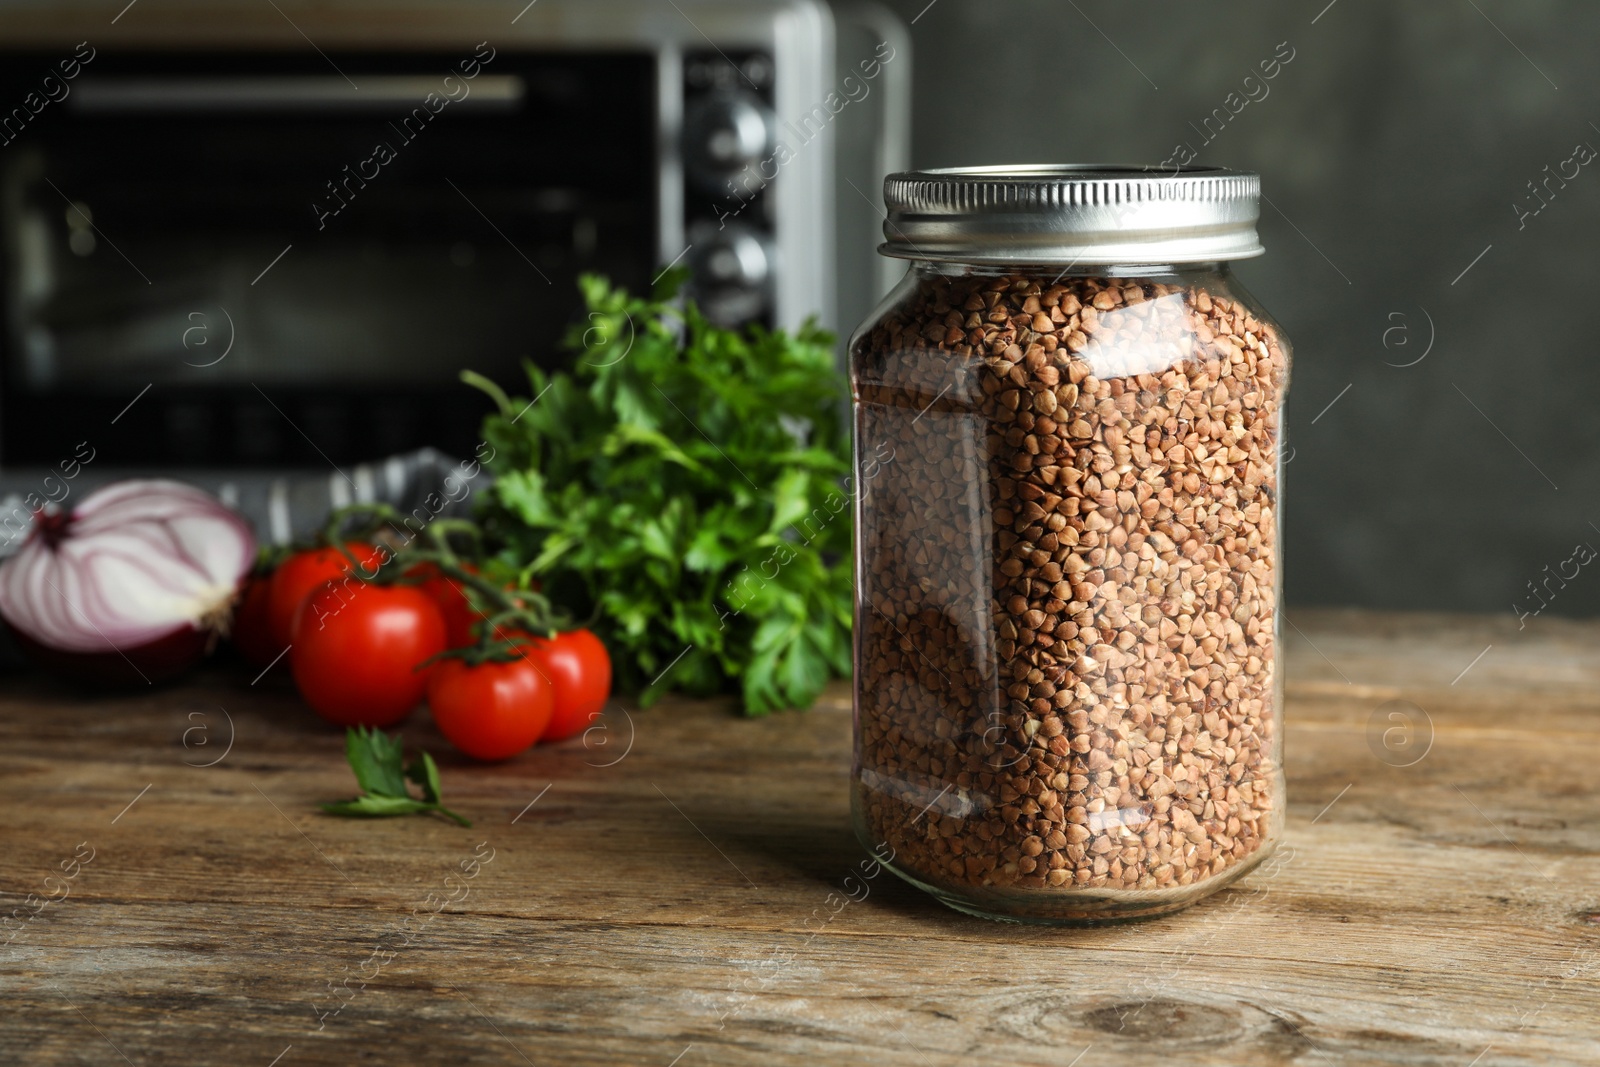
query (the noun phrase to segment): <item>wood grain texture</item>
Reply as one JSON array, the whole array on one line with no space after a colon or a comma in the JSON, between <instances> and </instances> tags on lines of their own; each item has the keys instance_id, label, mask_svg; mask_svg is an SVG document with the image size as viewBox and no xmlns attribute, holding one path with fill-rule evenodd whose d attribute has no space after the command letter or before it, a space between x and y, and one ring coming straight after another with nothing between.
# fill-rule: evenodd
<instances>
[{"instance_id":1,"label":"wood grain texture","mask_svg":"<svg viewBox=\"0 0 1600 1067\"><path fill-rule=\"evenodd\" d=\"M476 821L471 830L427 818L363 821L323 817L314 805L354 791L338 740L282 687L215 672L190 685L117 697L87 696L26 676L0 688L0 911L67 887L0 950L0 1063L301 1065L308 1064L970 1064L1392 1064L1494 1067L1600 1061L1600 840L1600 624L1298 611L1287 634L1289 830L1276 858L1238 885L1178 915L1127 926L1057 930L986 923L951 912L885 873L847 898L865 855L848 831L849 705L840 686L814 712L743 721L724 706L682 703L607 712L607 730L486 768L459 760L419 713L405 736L440 756L447 802ZM1393 700L1412 701L1432 723L1382 744ZM46 883L85 841L95 855L70 881ZM494 857L469 878L460 868L483 842Z\"/></svg>"}]
</instances>

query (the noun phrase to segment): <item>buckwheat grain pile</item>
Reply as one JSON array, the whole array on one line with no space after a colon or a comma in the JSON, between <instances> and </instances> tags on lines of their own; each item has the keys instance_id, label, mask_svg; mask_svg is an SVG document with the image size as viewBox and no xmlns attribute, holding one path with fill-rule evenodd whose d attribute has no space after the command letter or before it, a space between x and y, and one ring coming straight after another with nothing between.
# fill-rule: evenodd
<instances>
[{"instance_id":1,"label":"buckwheat grain pile","mask_svg":"<svg viewBox=\"0 0 1600 1067\"><path fill-rule=\"evenodd\" d=\"M1148 281L1015 275L932 276L855 343L859 449L882 459L862 491L856 804L868 836L894 847L897 865L927 882L956 889L1165 889L1215 877L1254 854L1269 837L1278 782L1275 673L1277 455L1288 358L1274 328L1222 293Z\"/></svg>"}]
</instances>

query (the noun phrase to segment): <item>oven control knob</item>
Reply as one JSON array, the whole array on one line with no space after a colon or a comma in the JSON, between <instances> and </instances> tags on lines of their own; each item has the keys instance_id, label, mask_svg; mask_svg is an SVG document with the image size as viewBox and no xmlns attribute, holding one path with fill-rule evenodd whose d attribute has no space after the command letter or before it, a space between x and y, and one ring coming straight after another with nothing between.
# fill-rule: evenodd
<instances>
[{"instance_id":1,"label":"oven control knob","mask_svg":"<svg viewBox=\"0 0 1600 1067\"><path fill-rule=\"evenodd\" d=\"M772 111L752 96L735 92L718 92L703 97L690 104L684 122L684 152L690 175L705 187L721 193L728 179L766 159L774 150L776 138L776 119Z\"/></svg>"},{"instance_id":2,"label":"oven control knob","mask_svg":"<svg viewBox=\"0 0 1600 1067\"><path fill-rule=\"evenodd\" d=\"M693 272L699 283L707 287L757 289L766 286L772 274L771 252L766 241L757 233L747 228L730 226L694 248Z\"/></svg>"},{"instance_id":3,"label":"oven control knob","mask_svg":"<svg viewBox=\"0 0 1600 1067\"><path fill-rule=\"evenodd\" d=\"M774 254L769 238L745 224L732 223L720 230L708 224L696 227L690 255L690 266L694 296L709 320L720 325L733 325L759 318L770 304L775 266Z\"/></svg>"}]
</instances>

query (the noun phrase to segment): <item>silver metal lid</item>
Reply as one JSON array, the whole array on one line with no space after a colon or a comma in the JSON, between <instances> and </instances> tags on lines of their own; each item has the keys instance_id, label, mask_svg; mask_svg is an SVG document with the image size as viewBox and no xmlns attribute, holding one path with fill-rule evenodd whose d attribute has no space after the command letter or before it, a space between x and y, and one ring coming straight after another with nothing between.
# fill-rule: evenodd
<instances>
[{"instance_id":1,"label":"silver metal lid","mask_svg":"<svg viewBox=\"0 0 1600 1067\"><path fill-rule=\"evenodd\" d=\"M1255 227L1259 214L1259 174L1206 167L1151 168L1083 164L946 168L891 174L884 181L887 213L880 253L893 258L983 264L1165 264L1250 258L1263 253Z\"/></svg>"}]
</instances>

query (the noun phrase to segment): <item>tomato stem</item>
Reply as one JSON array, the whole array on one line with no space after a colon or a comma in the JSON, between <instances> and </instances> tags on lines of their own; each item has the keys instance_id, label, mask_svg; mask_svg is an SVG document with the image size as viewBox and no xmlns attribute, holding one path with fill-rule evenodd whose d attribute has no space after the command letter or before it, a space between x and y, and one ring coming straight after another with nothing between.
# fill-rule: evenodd
<instances>
[{"instance_id":1,"label":"tomato stem","mask_svg":"<svg viewBox=\"0 0 1600 1067\"><path fill-rule=\"evenodd\" d=\"M517 588L508 590L467 564L452 543L452 537L469 544L468 559L483 559L485 537L480 525L466 518L437 518L413 535L409 530L403 532L400 512L388 503L362 502L334 510L319 537L323 544L343 553L360 579L374 584L419 583L443 576L473 594L467 598L483 618L472 625L479 642L472 646L442 653L474 662L513 660L523 655L516 640L506 638L505 629L549 638L572 621L539 592L526 588L530 578L520 573ZM403 542L397 550L387 553L384 562L372 571L352 554L348 546L349 539L378 541L386 528Z\"/></svg>"}]
</instances>

